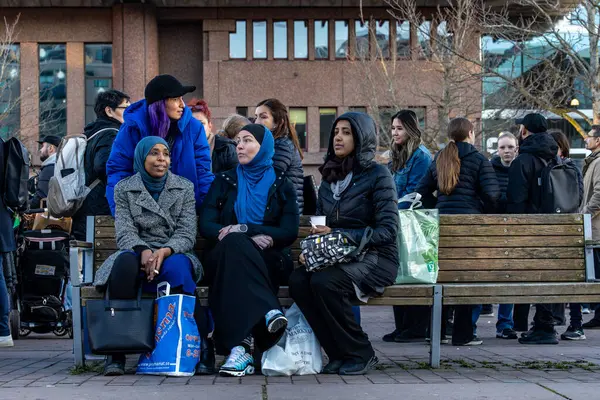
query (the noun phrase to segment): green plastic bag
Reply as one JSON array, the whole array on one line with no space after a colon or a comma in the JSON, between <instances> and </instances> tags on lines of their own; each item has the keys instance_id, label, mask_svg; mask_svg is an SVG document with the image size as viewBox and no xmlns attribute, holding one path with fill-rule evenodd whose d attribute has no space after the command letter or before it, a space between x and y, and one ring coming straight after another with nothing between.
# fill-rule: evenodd
<instances>
[{"instance_id":1,"label":"green plastic bag","mask_svg":"<svg viewBox=\"0 0 600 400\"><path fill-rule=\"evenodd\" d=\"M420 194L410 194L399 201L412 201L411 208L404 210L399 210L400 226L397 238L399 257L399 266L395 284L417 284L421 283L432 284L436 283L439 269L438 260L439 228L439 215L437 209L413 209L420 204Z\"/></svg>"}]
</instances>

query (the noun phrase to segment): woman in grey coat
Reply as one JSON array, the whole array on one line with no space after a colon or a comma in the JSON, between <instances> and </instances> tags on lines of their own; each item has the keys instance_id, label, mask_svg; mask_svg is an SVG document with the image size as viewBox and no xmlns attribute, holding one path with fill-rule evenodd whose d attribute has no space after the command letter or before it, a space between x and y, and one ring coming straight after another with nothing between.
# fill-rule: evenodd
<instances>
[{"instance_id":1,"label":"woman in grey coat","mask_svg":"<svg viewBox=\"0 0 600 400\"><path fill-rule=\"evenodd\" d=\"M134 167L135 175L118 183L115 188L115 201L116 205L115 222L117 244L120 250L108 258L98 270L94 284L101 287L108 286L110 299L132 299L136 297L138 284L143 284L144 291L155 292L157 284L165 281L169 283L174 293L195 294L196 283L202 276L202 266L193 252L196 237L196 221L194 187L188 180L169 172L170 156L167 141L157 136L150 136L141 140L136 147L134 157ZM115 355L107 357L104 374L110 376L124 374L125 355Z\"/></svg>"}]
</instances>

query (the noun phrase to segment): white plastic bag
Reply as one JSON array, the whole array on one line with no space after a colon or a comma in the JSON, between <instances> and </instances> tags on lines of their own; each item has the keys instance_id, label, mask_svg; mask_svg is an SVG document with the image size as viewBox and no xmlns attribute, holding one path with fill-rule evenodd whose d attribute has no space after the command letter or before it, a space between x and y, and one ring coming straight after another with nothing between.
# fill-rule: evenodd
<instances>
[{"instance_id":1,"label":"white plastic bag","mask_svg":"<svg viewBox=\"0 0 600 400\"><path fill-rule=\"evenodd\" d=\"M291 376L298 370L294 361L284 350L281 346L276 345L262 354L262 373L266 376Z\"/></svg>"},{"instance_id":2,"label":"white plastic bag","mask_svg":"<svg viewBox=\"0 0 600 400\"><path fill-rule=\"evenodd\" d=\"M295 375L305 375L318 374L322 371L323 363L320 343L298 306L294 303L287 311L285 315L288 320L288 326L286 330L284 352L291 357L297 368Z\"/></svg>"}]
</instances>

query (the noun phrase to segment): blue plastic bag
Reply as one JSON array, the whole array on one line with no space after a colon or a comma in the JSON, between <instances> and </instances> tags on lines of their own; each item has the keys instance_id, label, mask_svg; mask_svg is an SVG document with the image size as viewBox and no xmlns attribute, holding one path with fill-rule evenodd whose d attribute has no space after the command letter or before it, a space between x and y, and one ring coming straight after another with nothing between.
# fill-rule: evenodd
<instances>
[{"instance_id":1,"label":"blue plastic bag","mask_svg":"<svg viewBox=\"0 0 600 400\"><path fill-rule=\"evenodd\" d=\"M141 354L138 364L137 374L176 376L193 376L200 356L200 337L194 317L195 297L186 295L170 295L170 286L166 281L158 285L158 297L156 301L156 319L155 348L152 353ZM166 286L166 290L162 290Z\"/></svg>"}]
</instances>

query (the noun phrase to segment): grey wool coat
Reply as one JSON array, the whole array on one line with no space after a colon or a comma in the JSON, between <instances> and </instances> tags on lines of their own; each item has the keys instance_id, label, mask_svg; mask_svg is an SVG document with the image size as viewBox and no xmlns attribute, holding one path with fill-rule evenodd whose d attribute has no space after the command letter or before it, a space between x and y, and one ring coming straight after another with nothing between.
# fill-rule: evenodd
<instances>
[{"instance_id":1,"label":"grey wool coat","mask_svg":"<svg viewBox=\"0 0 600 400\"><path fill-rule=\"evenodd\" d=\"M139 173L119 182L115 187L116 218L115 223L117 246L121 250L109 256L98 270L94 282L94 286L102 286L106 285L116 258L124 251L132 250L138 246L146 246L154 250L170 246L174 253L185 253L192 263L194 275L197 282L202 278L202 267L200 262L193 252L196 239L197 228L194 186L190 181L182 177L169 173L164 188L157 202L153 199L145 187Z\"/></svg>"}]
</instances>

